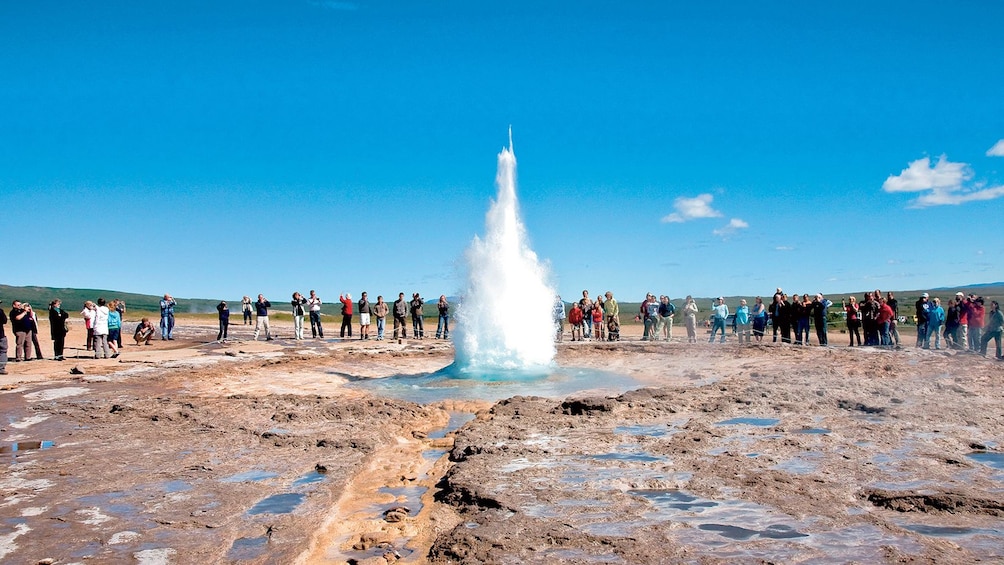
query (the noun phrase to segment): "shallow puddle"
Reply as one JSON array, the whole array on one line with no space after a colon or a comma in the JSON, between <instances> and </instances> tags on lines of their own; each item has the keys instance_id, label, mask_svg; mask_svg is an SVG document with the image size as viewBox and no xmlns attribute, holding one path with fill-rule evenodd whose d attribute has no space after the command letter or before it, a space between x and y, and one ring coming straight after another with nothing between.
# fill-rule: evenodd
<instances>
[{"instance_id":1,"label":"shallow puddle","mask_svg":"<svg viewBox=\"0 0 1004 565\"><path fill-rule=\"evenodd\" d=\"M794 433L803 434L814 434L823 435L832 433L831 429L823 428L807 428L805 429L795 430Z\"/></svg>"},{"instance_id":2,"label":"shallow puddle","mask_svg":"<svg viewBox=\"0 0 1004 565\"><path fill-rule=\"evenodd\" d=\"M308 485L326 480L326 475L315 470L309 472L293 481L293 487Z\"/></svg>"},{"instance_id":3,"label":"shallow puddle","mask_svg":"<svg viewBox=\"0 0 1004 565\"><path fill-rule=\"evenodd\" d=\"M433 439L443 438L450 433L455 431L475 418L475 414L471 412L450 411L448 424L443 428L434 431L428 434L428 438Z\"/></svg>"},{"instance_id":4,"label":"shallow puddle","mask_svg":"<svg viewBox=\"0 0 1004 565\"><path fill-rule=\"evenodd\" d=\"M253 538L239 538L233 542L230 549L227 553L226 558L231 561L253 560L263 555L267 547L268 539L264 536Z\"/></svg>"},{"instance_id":5,"label":"shallow puddle","mask_svg":"<svg viewBox=\"0 0 1004 565\"><path fill-rule=\"evenodd\" d=\"M305 495L300 493L282 493L267 497L256 504L252 508L247 511L248 515L271 514L287 514L293 512L298 505L304 500Z\"/></svg>"},{"instance_id":6,"label":"shallow puddle","mask_svg":"<svg viewBox=\"0 0 1004 565\"><path fill-rule=\"evenodd\" d=\"M967 456L975 461L998 470L1004 470L1004 453L981 451L969 453Z\"/></svg>"},{"instance_id":7,"label":"shallow puddle","mask_svg":"<svg viewBox=\"0 0 1004 565\"><path fill-rule=\"evenodd\" d=\"M51 448L56 444L52 441L23 441L0 446L0 453L11 453L45 449Z\"/></svg>"},{"instance_id":8,"label":"shallow puddle","mask_svg":"<svg viewBox=\"0 0 1004 565\"><path fill-rule=\"evenodd\" d=\"M759 427L769 427L777 425L780 421L780 419L768 418L742 417L738 417L716 423L716 425L722 426L735 425L747 425Z\"/></svg>"},{"instance_id":9,"label":"shallow puddle","mask_svg":"<svg viewBox=\"0 0 1004 565\"><path fill-rule=\"evenodd\" d=\"M635 436L658 437L664 437L674 432L671 424L656 424L654 425L631 425L619 426L614 429L614 434L619 434Z\"/></svg>"},{"instance_id":10,"label":"shallow puddle","mask_svg":"<svg viewBox=\"0 0 1004 565\"><path fill-rule=\"evenodd\" d=\"M228 483L251 482L256 482L277 477L279 477L277 473L260 470L252 470L225 477L219 480L221 482Z\"/></svg>"}]
</instances>

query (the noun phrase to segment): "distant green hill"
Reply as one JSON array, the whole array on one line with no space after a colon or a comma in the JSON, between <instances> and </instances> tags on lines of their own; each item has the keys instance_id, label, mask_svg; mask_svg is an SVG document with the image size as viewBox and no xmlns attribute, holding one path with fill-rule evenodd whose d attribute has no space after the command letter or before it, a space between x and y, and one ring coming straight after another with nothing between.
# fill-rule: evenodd
<instances>
[{"instance_id":1,"label":"distant green hill","mask_svg":"<svg viewBox=\"0 0 1004 565\"><path fill-rule=\"evenodd\" d=\"M45 310L52 299L59 298L67 311L80 310L86 300L96 301L99 297L108 300L120 299L125 301L129 312L160 312L159 302L162 296L129 293L99 289L79 289L40 287L34 286L20 287L0 285L0 298L5 308L9 308L13 300L28 301L36 310ZM207 299L188 299L175 297L178 305L176 310L181 313L195 313L214 312L218 301ZM240 304L240 297L235 302Z\"/></svg>"}]
</instances>

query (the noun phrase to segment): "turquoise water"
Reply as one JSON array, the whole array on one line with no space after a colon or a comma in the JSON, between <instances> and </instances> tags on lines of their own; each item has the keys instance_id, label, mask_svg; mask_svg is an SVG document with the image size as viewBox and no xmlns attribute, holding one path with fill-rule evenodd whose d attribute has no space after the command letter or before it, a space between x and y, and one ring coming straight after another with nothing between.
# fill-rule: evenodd
<instances>
[{"instance_id":1,"label":"turquoise water","mask_svg":"<svg viewBox=\"0 0 1004 565\"><path fill-rule=\"evenodd\" d=\"M451 399L495 401L519 395L529 395L560 399L577 392L590 391L606 394L618 394L641 387L641 383L625 375L592 369L556 367L543 371L498 370L491 372L474 373L464 372L451 365L437 372L419 375L405 375L355 381L345 386L366 390L378 395L425 404Z\"/></svg>"}]
</instances>

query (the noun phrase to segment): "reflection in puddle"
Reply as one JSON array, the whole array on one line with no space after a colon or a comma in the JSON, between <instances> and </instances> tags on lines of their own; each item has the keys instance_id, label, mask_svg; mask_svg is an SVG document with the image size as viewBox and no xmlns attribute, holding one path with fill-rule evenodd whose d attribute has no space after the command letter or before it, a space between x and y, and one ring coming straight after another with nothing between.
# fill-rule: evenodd
<instances>
[{"instance_id":1,"label":"reflection in puddle","mask_svg":"<svg viewBox=\"0 0 1004 565\"><path fill-rule=\"evenodd\" d=\"M716 425L722 426L731 425L747 425L761 427L768 427L777 425L780 421L779 419L769 418L738 417L716 423Z\"/></svg>"},{"instance_id":2,"label":"reflection in puddle","mask_svg":"<svg viewBox=\"0 0 1004 565\"><path fill-rule=\"evenodd\" d=\"M423 486L409 486L407 487L381 487L378 492L390 495L394 497L394 501L387 504L376 505L377 513L382 515L384 511L393 507L404 505L410 510L409 515L414 516L420 512L423 506L421 499L423 495L427 492L428 488Z\"/></svg>"},{"instance_id":3,"label":"reflection in puddle","mask_svg":"<svg viewBox=\"0 0 1004 565\"><path fill-rule=\"evenodd\" d=\"M325 474L319 472L315 470L313 470L293 481L293 487L307 485L323 481L326 479Z\"/></svg>"},{"instance_id":4,"label":"reflection in puddle","mask_svg":"<svg viewBox=\"0 0 1004 565\"><path fill-rule=\"evenodd\" d=\"M251 470L220 479L221 482L227 483L250 482L255 482L277 477L277 473L260 470Z\"/></svg>"},{"instance_id":5,"label":"reflection in puddle","mask_svg":"<svg viewBox=\"0 0 1004 565\"><path fill-rule=\"evenodd\" d=\"M253 506L248 512L249 515L270 514L287 514L292 512L304 499L306 495L299 493L283 493L270 496L262 500Z\"/></svg>"},{"instance_id":6,"label":"reflection in puddle","mask_svg":"<svg viewBox=\"0 0 1004 565\"><path fill-rule=\"evenodd\" d=\"M263 555L266 550L268 539L264 536L253 538L240 538L234 541L226 556L228 560L234 561L249 560L255 559Z\"/></svg>"},{"instance_id":7,"label":"reflection in puddle","mask_svg":"<svg viewBox=\"0 0 1004 565\"><path fill-rule=\"evenodd\" d=\"M590 458L600 460L634 461L641 462L651 462L664 460L663 458L652 455L645 452L614 452L604 454L587 456Z\"/></svg>"},{"instance_id":8,"label":"reflection in puddle","mask_svg":"<svg viewBox=\"0 0 1004 565\"><path fill-rule=\"evenodd\" d=\"M669 435L673 431L670 424L658 424L654 425L631 425L619 426L614 429L614 434L620 434L636 436L657 437L663 437Z\"/></svg>"},{"instance_id":9,"label":"reflection in puddle","mask_svg":"<svg viewBox=\"0 0 1004 565\"><path fill-rule=\"evenodd\" d=\"M757 536L770 539L789 539L803 537L808 537L808 534L801 533L788 526L778 524L769 526L763 530L755 530L734 526L719 524L702 524L697 527L701 530L717 532L724 537L735 540L747 540Z\"/></svg>"},{"instance_id":10,"label":"reflection in puddle","mask_svg":"<svg viewBox=\"0 0 1004 565\"><path fill-rule=\"evenodd\" d=\"M0 453L11 453L52 448L55 445L53 441L23 441L1 446L0 447Z\"/></svg>"},{"instance_id":11,"label":"reflection in puddle","mask_svg":"<svg viewBox=\"0 0 1004 565\"><path fill-rule=\"evenodd\" d=\"M671 489L666 490L650 489L627 490L628 494L642 497L650 502L655 506L661 508L668 508L686 511L700 511L705 508L710 508L718 505L718 503L710 500L702 500L695 496L679 490Z\"/></svg>"}]
</instances>

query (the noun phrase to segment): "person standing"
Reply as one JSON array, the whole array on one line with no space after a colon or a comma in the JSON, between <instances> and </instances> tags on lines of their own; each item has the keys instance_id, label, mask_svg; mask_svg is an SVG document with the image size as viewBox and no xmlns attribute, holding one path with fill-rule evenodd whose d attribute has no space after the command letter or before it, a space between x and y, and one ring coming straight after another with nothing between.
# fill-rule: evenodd
<instances>
[{"instance_id":1,"label":"person standing","mask_svg":"<svg viewBox=\"0 0 1004 565\"><path fill-rule=\"evenodd\" d=\"M242 299L242 307L243 319L244 325L251 325L252 321L253 303L249 296L245 295Z\"/></svg>"},{"instance_id":2,"label":"person standing","mask_svg":"<svg viewBox=\"0 0 1004 565\"><path fill-rule=\"evenodd\" d=\"M940 298L935 297L929 308L928 315L928 327L927 336L923 348L929 350L933 337L934 345L934 349L941 350L941 327L946 317L945 312L940 303Z\"/></svg>"},{"instance_id":3,"label":"person standing","mask_svg":"<svg viewBox=\"0 0 1004 565\"><path fill-rule=\"evenodd\" d=\"M374 315L377 321L377 331L378 333L377 340L384 340L385 320L389 310L389 308L386 302L384 302L382 295L378 295L377 302L374 306Z\"/></svg>"},{"instance_id":4,"label":"person standing","mask_svg":"<svg viewBox=\"0 0 1004 565\"><path fill-rule=\"evenodd\" d=\"M662 336L664 340L668 342L672 340L672 334L675 311L675 307L668 296L663 295L660 298L658 313L659 319L656 333L657 337Z\"/></svg>"},{"instance_id":5,"label":"person standing","mask_svg":"<svg viewBox=\"0 0 1004 565\"><path fill-rule=\"evenodd\" d=\"M969 314L969 350L973 352L979 351L981 340L985 314L984 299L975 295L971 295L968 308Z\"/></svg>"},{"instance_id":6,"label":"person standing","mask_svg":"<svg viewBox=\"0 0 1004 565\"><path fill-rule=\"evenodd\" d=\"M860 329L861 324L860 319L860 310L854 296L849 296L849 302L842 302L846 315L847 328L850 339L849 346L853 347L856 338L859 347L862 343Z\"/></svg>"},{"instance_id":7,"label":"person standing","mask_svg":"<svg viewBox=\"0 0 1004 565\"><path fill-rule=\"evenodd\" d=\"M369 330L371 323L372 308L368 300L367 292L362 292L361 297L357 304L357 308L360 320L360 340L369 340Z\"/></svg>"},{"instance_id":8,"label":"person standing","mask_svg":"<svg viewBox=\"0 0 1004 565\"><path fill-rule=\"evenodd\" d=\"M56 361L64 361L65 337L67 333L67 323L69 316L68 312L61 308L61 300L57 298L50 302L49 308L50 334L53 343L54 357Z\"/></svg>"},{"instance_id":9,"label":"person standing","mask_svg":"<svg viewBox=\"0 0 1004 565\"><path fill-rule=\"evenodd\" d=\"M108 344L112 353L111 357L116 359L119 355L118 342L120 339L122 320L121 316L117 308L117 300L113 300L109 305L108 324Z\"/></svg>"},{"instance_id":10,"label":"person standing","mask_svg":"<svg viewBox=\"0 0 1004 565\"><path fill-rule=\"evenodd\" d=\"M957 349L957 337L959 329L959 308L954 298L950 298L945 312L945 320L943 333L947 349Z\"/></svg>"},{"instance_id":11,"label":"person standing","mask_svg":"<svg viewBox=\"0 0 1004 565\"><path fill-rule=\"evenodd\" d=\"M449 312L450 306L446 299L445 295L441 295L437 304L438 315L439 313L436 335L436 339L449 339Z\"/></svg>"},{"instance_id":12,"label":"person standing","mask_svg":"<svg viewBox=\"0 0 1004 565\"><path fill-rule=\"evenodd\" d=\"M424 339L424 318L423 313L424 301L417 292L413 294L413 298L410 303L410 311L413 327L413 333L416 338L420 339Z\"/></svg>"},{"instance_id":13,"label":"person standing","mask_svg":"<svg viewBox=\"0 0 1004 565\"><path fill-rule=\"evenodd\" d=\"M828 334L827 329L828 319L828 308L832 305L832 301L824 297L821 293L817 293L810 307L818 342L820 346L828 346ZM808 345L808 336L806 333L805 344Z\"/></svg>"},{"instance_id":14,"label":"person standing","mask_svg":"<svg viewBox=\"0 0 1004 565\"><path fill-rule=\"evenodd\" d=\"M175 323L175 308L177 304L175 300L169 294L165 294L163 298L160 302L161 318L160 327L162 340L173 340L173 331Z\"/></svg>"},{"instance_id":15,"label":"person standing","mask_svg":"<svg viewBox=\"0 0 1004 565\"><path fill-rule=\"evenodd\" d=\"M30 319L28 316L28 311L20 301L14 300L9 315L11 326L15 336L15 362L30 360L30 335L31 331L30 326Z\"/></svg>"},{"instance_id":16,"label":"person standing","mask_svg":"<svg viewBox=\"0 0 1004 565\"><path fill-rule=\"evenodd\" d=\"M340 295L339 300L342 304L341 310L342 318L340 333L340 338L346 338L346 330L350 339L352 336L352 327L353 305L351 295L347 292Z\"/></svg>"},{"instance_id":17,"label":"person standing","mask_svg":"<svg viewBox=\"0 0 1004 565\"><path fill-rule=\"evenodd\" d=\"M109 354L108 335L109 331L108 321L109 317L109 311L103 298L98 298L93 324L94 334L94 359L102 358L109 359Z\"/></svg>"},{"instance_id":18,"label":"person standing","mask_svg":"<svg viewBox=\"0 0 1004 565\"><path fill-rule=\"evenodd\" d=\"M685 318L685 323L688 336L688 343L697 343L696 332L696 320L699 309L695 301L690 294L688 295L683 309Z\"/></svg>"},{"instance_id":19,"label":"person standing","mask_svg":"<svg viewBox=\"0 0 1004 565\"><path fill-rule=\"evenodd\" d=\"M29 313L30 335L30 341L33 346L35 355L35 359L43 359L43 354L40 345L38 337L39 330L38 325L37 315L29 303L24 303Z\"/></svg>"},{"instance_id":20,"label":"person standing","mask_svg":"<svg viewBox=\"0 0 1004 565\"><path fill-rule=\"evenodd\" d=\"M556 333L555 338L556 342L563 342L563 325L565 317L565 313L564 304L560 296L561 295L556 295L552 310L552 318L555 328Z\"/></svg>"},{"instance_id":21,"label":"person standing","mask_svg":"<svg viewBox=\"0 0 1004 565\"><path fill-rule=\"evenodd\" d=\"M757 342L762 342L765 333L767 318L767 309L761 297L757 296L751 313L752 317L752 325L753 335Z\"/></svg>"},{"instance_id":22,"label":"person standing","mask_svg":"<svg viewBox=\"0 0 1004 565\"><path fill-rule=\"evenodd\" d=\"M320 319L322 302L320 298L316 294L314 290L310 290L308 299L309 315L312 333L312 338L319 338L323 339L323 330Z\"/></svg>"},{"instance_id":23,"label":"person standing","mask_svg":"<svg viewBox=\"0 0 1004 565\"><path fill-rule=\"evenodd\" d=\"M611 291L605 292L604 310L607 327L608 341L620 341L619 306Z\"/></svg>"},{"instance_id":24,"label":"person standing","mask_svg":"<svg viewBox=\"0 0 1004 565\"><path fill-rule=\"evenodd\" d=\"M889 306L893 313L893 317L890 321L890 335L895 347L900 347L900 335L898 331L899 314L898 305L898 301L895 297L893 292L887 292L886 304Z\"/></svg>"},{"instance_id":25,"label":"person standing","mask_svg":"<svg viewBox=\"0 0 1004 565\"><path fill-rule=\"evenodd\" d=\"M738 341L741 345L744 341L748 344L751 344L751 320L749 308L745 299L741 299L740 304L735 313L735 318L736 332L738 336Z\"/></svg>"},{"instance_id":26,"label":"person standing","mask_svg":"<svg viewBox=\"0 0 1004 565\"><path fill-rule=\"evenodd\" d=\"M115 299L115 309L119 314L119 319L123 324L125 320L126 308L126 304L124 300L120 299ZM119 351L123 347L121 335L121 331L120 331L116 340Z\"/></svg>"},{"instance_id":27,"label":"person standing","mask_svg":"<svg viewBox=\"0 0 1004 565\"><path fill-rule=\"evenodd\" d=\"M1000 310L999 304L997 300L992 300L988 320L987 319L981 340L981 355L986 356L988 345L991 339L995 340L997 360L1004 360L1004 356L1002 356L1002 332L1004 332L1004 315Z\"/></svg>"},{"instance_id":28,"label":"person standing","mask_svg":"<svg viewBox=\"0 0 1004 565\"><path fill-rule=\"evenodd\" d=\"M966 350L968 342L968 328L969 310L965 295L961 291L956 293L955 302L958 309L959 326L956 335L956 347L962 350Z\"/></svg>"},{"instance_id":29,"label":"person standing","mask_svg":"<svg viewBox=\"0 0 1004 565\"><path fill-rule=\"evenodd\" d=\"M6 366L8 359L8 343L5 331L5 327L8 321L6 313L0 307L0 375L7 375ZM2 300L0 300L0 305L2 305Z\"/></svg>"},{"instance_id":30,"label":"person standing","mask_svg":"<svg viewBox=\"0 0 1004 565\"><path fill-rule=\"evenodd\" d=\"M592 311L594 307L593 301L589 298L589 294L587 290L582 290L582 299L580 299L579 304L584 316L585 329L583 338L591 339L593 330Z\"/></svg>"},{"instance_id":31,"label":"person standing","mask_svg":"<svg viewBox=\"0 0 1004 565\"><path fill-rule=\"evenodd\" d=\"M656 341L658 338L657 332L659 319L659 302L652 293L648 293L645 300L642 304L640 313L643 318L644 327L643 340Z\"/></svg>"},{"instance_id":32,"label":"person standing","mask_svg":"<svg viewBox=\"0 0 1004 565\"><path fill-rule=\"evenodd\" d=\"M228 331L230 311L226 301L221 301L217 306L218 313L219 329L217 340L222 343L225 343L228 337Z\"/></svg>"},{"instance_id":33,"label":"person standing","mask_svg":"<svg viewBox=\"0 0 1004 565\"><path fill-rule=\"evenodd\" d=\"M917 329L917 338L916 347L922 347L927 341L927 335L929 316L929 303L928 305L929 294L924 292L915 304Z\"/></svg>"},{"instance_id":34,"label":"person standing","mask_svg":"<svg viewBox=\"0 0 1004 565\"><path fill-rule=\"evenodd\" d=\"M307 304L307 300L298 292L293 292L291 302L292 310L292 315L294 323L294 340L303 340L304 306Z\"/></svg>"},{"instance_id":35,"label":"person standing","mask_svg":"<svg viewBox=\"0 0 1004 565\"><path fill-rule=\"evenodd\" d=\"M258 294L258 299L255 303L256 315L256 323L253 336L253 340L257 341L260 331L264 329L267 342L273 340L270 333L269 314L269 309L272 305L262 294Z\"/></svg>"},{"instance_id":36,"label":"person standing","mask_svg":"<svg viewBox=\"0 0 1004 565\"><path fill-rule=\"evenodd\" d=\"M772 321L773 333L773 342L777 343L779 334L781 332L781 323L784 312L782 304L783 302L783 295L778 288L778 292L773 295L772 303L770 308L769 315Z\"/></svg>"},{"instance_id":37,"label":"person standing","mask_svg":"<svg viewBox=\"0 0 1004 565\"><path fill-rule=\"evenodd\" d=\"M868 291L859 307L861 315L865 346L875 346L880 345L879 331L877 319L880 311L879 298L874 297L872 293Z\"/></svg>"},{"instance_id":38,"label":"person standing","mask_svg":"<svg viewBox=\"0 0 1004 565\"><path fill-rule=\"evenodd\" d=\"M716 303L712 308L712 328L709 343L715 342L714 341L717 330L721 332L721 337L720 342L725 344L726 340L726 332L725 334L726 321L729 315L729 308L725 305L723 296L716 299Z\"/></svg>"},{"instance_id":39,"label":"person standing","mask_svg":"<svg viewBox=\"0 0 1004 565\"><path fill-rule=\"evenodd\" d=\"M86 332L86 351L93 351L93 328L94 310L96 307L94 303L88 300L84 304L81 314L83 318Z\"/></svg>"},{"instance_id":40,"label":"person standing","mask_svg":"<svg viewBox=\"0 0 1004 565\"><path fill-rule=\"evenodd\" d=\"M875 320L877 330L879 334L879 345L890 348L894 347L892 339L889 330L889 325L890 321L893 316L893 311L889 306L886 298L882 297L880 293L877 293L878 299L876 303L878 310Z\"/></svg>"},{"instance_id":41,"label":"person standing","mask_svg":"<svg viewBox=\"0 0 1004 565\"><path fill-rule=\"evenodd\" d=\"M796 292L793 296L791 307L791 316L795 330L795 345L809 344L809 332L811 312L811 305L807 294L803 294L801 300Z\"/></svg>"},{"instance_id":42,"label":"person standing","mask_svg":"<svg viewBox=\"0 0 1004 565\"><path fill-rule=\"evenodd\" d=\"M401 292L398 299L393 304L393 309L394 325L393 327L395 340L399 338L399 331L400 333L400 338L406 339L406 317L408 313L408 305L403 292Z\"/></svg>"},{"instance_id":43,"label":"person standing","mask_svg":"<svg viewBox=\"0 0 1004 565\"><path fill-rule=\"evenodd\" d=\"M568 319L571 329L572 341L583 341L584 316L580 305L578 302L574 302L568 314Z\"/></svg>"},{"instance_id":44,"label":"person standing","mask_svg":"<svg viewBox=\"0 0 1004 565\"><path fill-rule=\"evenodd\" d=\"M591 311L591 315L593 328L592 339L594 341L604 341L604 330L603 317L604 313L603 306L602 297L598 297L598 301L594 302Z\"/></svg>"}]
</instances>

